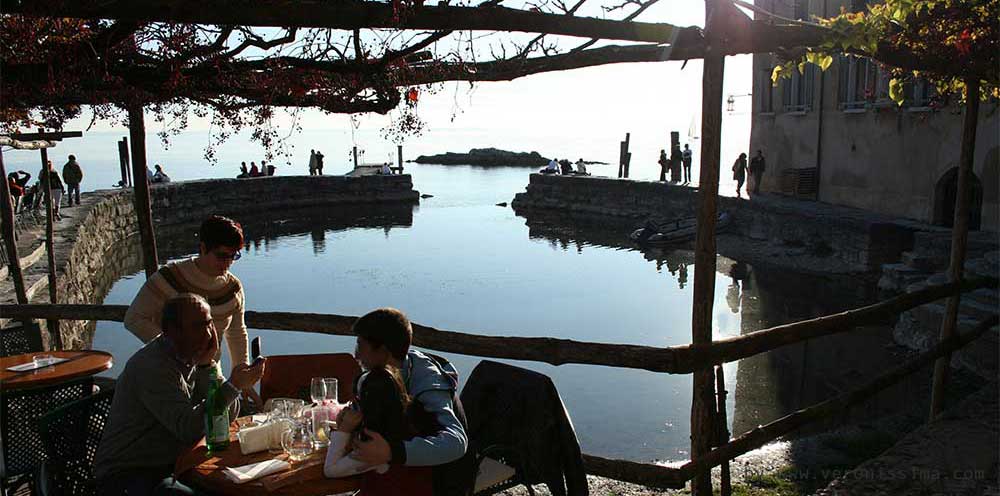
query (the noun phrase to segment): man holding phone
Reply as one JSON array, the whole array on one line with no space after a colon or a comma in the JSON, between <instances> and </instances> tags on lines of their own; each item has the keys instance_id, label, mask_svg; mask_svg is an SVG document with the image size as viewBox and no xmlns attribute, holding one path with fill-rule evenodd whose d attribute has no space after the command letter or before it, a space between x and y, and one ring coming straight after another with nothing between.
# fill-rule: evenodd
<instances>
[{"instance_id":1,"label":"man holding phone","mask_svg":"<svg viewBox=\"0 0 1000 496\"><path fill-rule=\"evenodd\" d=\"M163 332L131 357L118 379L110 416L95 458L94 472L101 495L128 495L163 494L186 495L194 493L171 476L176 458L205 435L205 397L210 383L219 372L215 358L219 350L219 339L208 303L203 297L189 293L183 293L168 300L164 305L161 317ZM241 391L253 387L262 377L266 363L262 359L253 365L237 364L220 390L225 403L231 407Z\"/></svg>"}]
</instances>

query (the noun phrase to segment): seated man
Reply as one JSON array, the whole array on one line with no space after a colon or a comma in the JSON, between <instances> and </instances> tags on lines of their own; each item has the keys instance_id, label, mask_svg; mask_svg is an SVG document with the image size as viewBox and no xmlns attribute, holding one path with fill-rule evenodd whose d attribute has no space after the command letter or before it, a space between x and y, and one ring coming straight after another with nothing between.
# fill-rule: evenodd
<instances>
[{"instance_id":1,"label":"seated man","mask_svg":"<svg viewBox=\"0 0 1000 496\"><path fill-rule=\"evenodd\" d=\"M434 466L434 495L462 494L472 483L464 476L472 471L460 465L465 464L469 458L464 457L468 443L465 418L458 395L458 373L451 364L411 349L412 329L407 317L397 309L381 308L364 315L354 323L353 330L357 337L356 357L364 369L369 370L389 364L399 369L408 392L413 400L419 402L425 411L433 417L439 427L438 431L426 437L415 437L408 441L396 441L391 445L378 433L365 430L369 440L358 443L356 447L357 457L368 465L375 466L387 463L411 466Z\"/></svg>"},{"instance_id":2,"label":"seated man","mask_svg":"<svg viewBox=\"0 0 1000 496\"><path fill-rule=\"evenodd\" d=\"M205 434L205 397L211 380L219 375L217 364L214 360L219 348L219 341L206 299L190 293L182 293L168 300L163 308L162 333L139 350L130 358L118 379L110 417L96 454L94 471L100 495L194 494L191 490L175 480L172 475L175 461L182 452L197 443ZM249 388L259 381L265 367L262 361L253 366L238 364L221 388L223 400L231 407L241 390Z\"/></svg>"},{"instance_id":3,"label":"seated man","mask_svg":"<svg viewBox=\"0 0 1000 496\"><path fill-rule=\"evenodd\" d=\"M586 165L582 159L581 157L576 163L576 174L579 175L589 175L586 168Z\"/></svg>"}]
</instances>

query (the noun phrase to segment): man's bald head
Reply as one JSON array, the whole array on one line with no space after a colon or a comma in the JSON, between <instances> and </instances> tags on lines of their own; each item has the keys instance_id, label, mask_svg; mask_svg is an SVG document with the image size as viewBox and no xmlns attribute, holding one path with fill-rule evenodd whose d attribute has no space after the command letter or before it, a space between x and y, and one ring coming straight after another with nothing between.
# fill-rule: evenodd
<instances>
[{"instance_id":1,"label":"man's bald head","mask_svg":"<svg viewBox=\"0 0 1000 496\"><path fill-rule=\"evenodd\" d=\"M217 339L210 311L210 306L204 298L198 295L190 293L182 293L168 300L164 306L161 319L163 334L172 341L180 358L189 361L193 361L209 347L217 348Z\"/></svg>"}]
</instances>

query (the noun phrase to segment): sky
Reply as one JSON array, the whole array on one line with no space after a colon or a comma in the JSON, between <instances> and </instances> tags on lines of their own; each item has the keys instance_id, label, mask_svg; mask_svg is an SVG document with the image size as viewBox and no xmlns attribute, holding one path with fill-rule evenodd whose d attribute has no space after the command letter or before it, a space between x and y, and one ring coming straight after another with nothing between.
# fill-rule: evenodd
<instances>
[{"instance_id":1,"label":"sky","mask_svg":"<svg viewBox=\"0 0 1000 496\"><path fill-rule=\"evenodd\" d=\"M470 84L466 82L441 84L421 92L416 112L426 124L426 132L478 129L485 130L531 132L572 135L591 135L635 133L646 129L687 131L692 120L700 120L702 63L699 59L685 64L676 61L610 65L530 76L512 81ZM748 130L750 99L742 96L750 93L752 86L751 55L728 57L723 96L736 95L736 111L726 115L724 119L744 119ZM329 115L313 109L299 112L299 122L304 130L319 130L382 129L394 116L371 114L355 116L354 122L348 115ZM699 0L664 0L643 13L637 20L649 22L665 22L681 26L703 25L704 3ZM210 129L209 121L192 117L187 131L204 132ZM603 14L594 3L590 8L585 5L579 14L601 17L621 17L621 13ZM121 127L109 122L99 122L90 131L125 131ZM86 115L67 124L66 129L86 129L90 122ZM288 128L293 119L280 113L276 121L279 127ZM155 132L159 127L147 117L147 132ZM578 43L583 40L559 37L572 43ZM513 2L505 6L517 7Z\"/></svg>"}]
</instances>

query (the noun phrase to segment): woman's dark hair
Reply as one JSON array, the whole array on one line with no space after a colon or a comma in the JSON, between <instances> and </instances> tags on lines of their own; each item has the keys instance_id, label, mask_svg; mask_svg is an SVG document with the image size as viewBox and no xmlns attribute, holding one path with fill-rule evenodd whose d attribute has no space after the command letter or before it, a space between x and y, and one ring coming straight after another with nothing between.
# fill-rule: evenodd
<instances>
[{"instance_id":1,"label":"woman's dark hair","mask_svg":"<svg viewBox=\"0 0 1000 496\"><path fill-rule=\"evenodd\" d=\"M241 248L243 245L244 237L242 228L240 224L229 218L216 215L211 216L202 223L199 232L199 236L200 242L204 244L206 250L211 250L220 246Z\"/></svg>"},{"instance_id":2,"label":"woman's dark hair","mask_svg":"<svg viewBox=\"0 0 1000 496\"><path fill-rule=\"evenodd\" d=\"M358 400L364 417L362 427L381 434L390 444L394 442L408 440L415 434L415 430L407 417L407 413L411 400L407 393L399 371L394 366L372 368L365 376L360 388Z\"/></svg>"}]
</instances>

